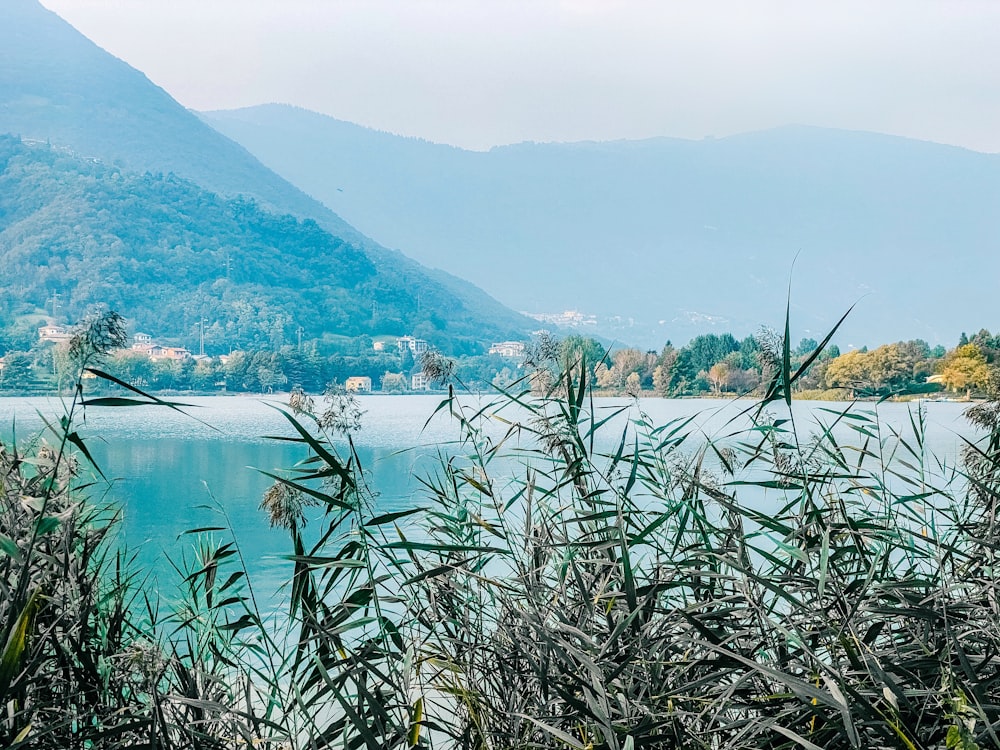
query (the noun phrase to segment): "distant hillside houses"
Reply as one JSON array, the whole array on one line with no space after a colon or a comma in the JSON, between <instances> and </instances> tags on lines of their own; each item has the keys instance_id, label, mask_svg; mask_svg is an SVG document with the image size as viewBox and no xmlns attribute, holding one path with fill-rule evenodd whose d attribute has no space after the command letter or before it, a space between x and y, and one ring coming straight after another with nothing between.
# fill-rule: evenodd
<instances>
[{"instance_id":1,"label":"distant hillside houses","mask_svg":"<svg viewBox=\"0 0 1000 750\"><path fill-rule=\"evenodd\" d=\"M345 390L348 392L371 392L372 388L372 382L371 377L365 376L351 376L353 377L348 377L345 383Z\"/></svg>"},{"instance_id":2,"label":"distant hillside houses","mask_svg":"<svg viewBox=\"0 0 1000 750\"><path fill-rule=\"evenodd\" d=\"M413 355L419 355L427 351L429 346L427 341L407 335L400 337L397 341L398 352L402 353L408 349Z\"/></svg>"},{"instance_id":3,"label":"distant hillside houses","mask_svg":"<svg viewBox=\"0 0 1000 750\"><path fill-rule=\"evenodd\" d=\"M506 342L493 343L490 348L488 353L491 355L497 355L511 358L524 356L525 348L525 344L517 341L504 341Z\"/></svg>"},{"instance_id":4,"label":"distant hillside houses","mask_svg":"<svg viewBox=\"0 0 1000 750\"><path fill-rule=\"evenodd\" d=\"M67 341L72 337L72 332L64 326L51 324L39 327L38 332L39 339L42 341L60 342Z\"/></svg>"},{"instance_id":5,"label":"distant hillside houses","mask_svg":"<svg viewBox=\"0 0 1000 750\"><path fill-rule=\"evenodd\" d=\"M163 346L154 342L150 334L140 333L135 333L131 350L144 354L154 361L169 360L183 361L190 358L196 360L204 357L190 353L188 349L181 347Z\"/></svg>"},{"instance_id":6,"label":"distant hillside houses","mask_svg":"<svg viewBox=\"0 0 1000 750\"><path fill-rule=\"evenodd\" d=\"M568 310L558 314L548 313L525 313L527 316L544 323L548 323L563 327L575 328L585 326L593 327L598 325L598 321L597 316L593 315L585 314L575 310Z\"/></svg>"}]
</instances>

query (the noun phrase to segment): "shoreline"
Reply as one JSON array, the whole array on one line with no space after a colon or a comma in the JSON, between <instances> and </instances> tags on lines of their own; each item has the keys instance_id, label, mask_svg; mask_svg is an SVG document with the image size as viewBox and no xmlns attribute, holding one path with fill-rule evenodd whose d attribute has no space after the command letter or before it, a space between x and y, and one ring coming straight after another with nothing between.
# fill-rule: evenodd
<instances>
[{"instance_id":1,"label":"shoreline","mask_svg":"<svg viewBox=\"0 0 1000 750\"><path fill-rule=\"evenodd\" d=\"M886 401L897 403L919 402L966 403L980 403L990 400L983 397L951 397L934 394L905 394L889 396L871 396L832 398L809 398L793 393L792 401L827 403L875 403ZM758 401L761 397L756 394L720 394L706 393L678 396L664 396L653 391L641 391L634 396L620 391L606 390L595 390L592 395L597 398L632 399L658 399L669 401L711 400L716 401ZM155 397L186 398L207 398L211 397L228 398L252 397L287 401L291 391L260 392L246 391L190 391L159 390L147 392ZM0 391L0 400L34 398L54 399L59 398L72 398L72 392L24 390L20 391ZM420 391L392 392L372 391L347 393L362 399L374 397L447 396L448 390L424 390ZM102 390L84 394L84 398L97 398L128 393L122 390ZM500 395L497 391L473 391L463 395L477 396ZM322 397L322 393L306 392L311 397Z\"/></svg>"}]
</instances>

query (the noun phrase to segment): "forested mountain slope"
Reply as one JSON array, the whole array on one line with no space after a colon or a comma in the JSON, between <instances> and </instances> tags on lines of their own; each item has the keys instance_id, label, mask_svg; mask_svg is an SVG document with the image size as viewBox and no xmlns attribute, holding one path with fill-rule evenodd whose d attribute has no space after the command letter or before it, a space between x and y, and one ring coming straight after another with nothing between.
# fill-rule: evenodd
<instances>
[{"instance_id":1,"label":"forested mountain slope","mask_svg":"<svg viewBox=\"0 0 1000 750\"><path fill-rule=\"evenodd\" d=\"M210 350L276 346L297 340L299 327L307 339L329 333L342 335L415 333L450 351L477 351L482 343L524 332L468 309L447 287L424 275L384 274L361 249L334 236L311 220L273 213L247 198L222 198L178 177L134 173L81 158L49 146L23 143L11 136L0 136L0 319L0 325L8 324L20 313L42 305L74 321L90 304L105 302L134 321L135 327L160 336L190 342L197 336L204 318Z\"/></svg>"},{"instance_id":2,"label":"forested mountain slope","mask_svg":"<svg viewBox=\"0 0 1000 750\"><path fill-rule=\"evenodd\" d=\"M302 219L311 219L343 241L362 249L367 263L376 275L370 284L380 285L389 297L409 288L426 315L434 314L443 320L459 308L465 311L465 322L482 321L466 327L465 334L486 340L496 329L526 331L533 323L506 308L474 286L440 270L427 269L397 251L384 248L358 232L330 210L262 165L247 151L202 122L141 73L101 49L35 0L3 0L0 4L0 131L67 149L85 159L95 159L126 174L149 172L186 178L223 197L249 196L279 214L290 213ZM331 319L315 323L337 329L344 319L359 321L364 311L331 309ZM147 202L157 216L171 208L157 202L175 197L165 189L158 199L150 195ZM385 299L385 309L399 308L402 303ZM168 176L155 189L177 182ZM43 232L45 224L37 216L34 226Z\"/></svg>"}]
</instances>

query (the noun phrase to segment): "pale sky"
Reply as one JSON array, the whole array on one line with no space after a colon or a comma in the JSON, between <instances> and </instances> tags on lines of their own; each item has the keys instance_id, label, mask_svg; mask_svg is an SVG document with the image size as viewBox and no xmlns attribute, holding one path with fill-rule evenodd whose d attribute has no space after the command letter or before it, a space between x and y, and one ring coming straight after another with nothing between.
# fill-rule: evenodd
<instances>
[{"instance_id":1,"label":"pale sky","mask_svg":"<svg viewBox=\"0 0 1000 750\"><path fill-rule=\"evenodd\" d=\"M41 0L95 42L140 70L188 107L205 111L281 101L382 130L475 149L519 141L605 140L659 136L702 138L795 123L876 131L1000 152L1000 2L981 0L844 0L840 1L590 0Z\"/></svg>"}]
</instances>

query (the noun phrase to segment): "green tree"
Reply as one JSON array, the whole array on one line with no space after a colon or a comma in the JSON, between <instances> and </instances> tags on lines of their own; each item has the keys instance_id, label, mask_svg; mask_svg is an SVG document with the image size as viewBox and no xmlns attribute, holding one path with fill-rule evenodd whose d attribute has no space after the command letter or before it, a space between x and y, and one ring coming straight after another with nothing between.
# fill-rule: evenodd
<instances>
[{"instance_id":1,"label":"green tree","mask_svg":"<svg viewBox=\"0 0 1000 750\"><path fill-rule=\"evenodd\" d=\"M697 372L703 370L707 371L711 366L725 358L729 353L740 350L740 344L731 334L725 333L720 335L708 334L695 337L685 348L691 352L690 365Z\"/></svg>"},{"instance_id":2,"label":"green tree","mask_svg":"<svg viewBox=\"0 0 1000 750\"><path fill-rule=\"evenodd\" d=\"M180 372L180 364L175 360L158 360L153 363L150 374L151 380L151 386L155 389L170 390L174 390L178 388Z\"/></svg>"},{"instance_id":3,"label":"green tree","mask_svg":"<svg viewBox=\"0 0 1000 750\"><path fill-rule=\"evenodd\" d=\"M509 367L503 367L495 376L492 381L493 385L498 388L505 389L509 388L515 381L515 377L514 374Z\"/></svg>"},{"instance_id":4,"label":"green tree","mask_svg":"<svg viewBox=\"0 0 1000 750\"><path fill-rule=\"evenodd\" d=\"M248 389L248 376L249 358L245 352L238 351L231 354L223 367L223 372L225 377L226 389L233 391L240 391Z\"/></svg>"},{"instance_id":5,"label":"green tree","mask_svg":"<svg viewBox=\"0 0 1000 750\"><path fill-rule=\"evenodd\" d=\"M269 364L258 367L257 378L261 391L265 393L271 393L277 388L287 383L287 378L281 370Z\"/></svg>"},{"instance_id":6,"label":"green tree","mask_svg":"<svg viewBox=\"0 0 1000 750\"><path fill-rule=\"evenodd\" d=\"M814 339L810 338L802 338L793 352L795 356L802 357L806 357L812 353L818 346L818 342Z\"/></svg>"},{"instance_id":7,"label":"green tree","mask_svg":"<svg viewBox=\"0 0 1000 750\"><path fill-rule=\"evenodd\" d=\"M401 357L401 368L403 372L408 372L412 370L415 365L415 360L412 353L409 348L403 350Z\"/></svg>"},{"instance_id":8,"label":"green tree","mask_svg":"<svg viewBox=\"0 0 1000 750\"><path fill-rule=\"evenodd\" d=\"M744 369L753 369L760 373L762 367L760 355L762 351L761 343L758 337L752 335L744 338L739 345L739 353L741 357L741 362L740 367Z\"/></svg>"},{"instance_id":9,"label":"green tree","mask_svg":"<svg viewBox=\"0 0 1000 750\"><path fill-rule=\"evenodd\" d=\"M192 357L187 357L179 361L175 387L181 390L190 390L193 386L193 379L195 368L195 362Z\"/></svg>"},{"instance_id":10,"label":"green tree","mask_svg":"<svg viewBox=\"0 0 1000 750\"><path fill-rule=\"evenodd\" d=\"M0 387L7 389L21 389L30 386L33 379L32 358L25 352L14 351L5 355L3 359L3 367L0 371Z\"/></svg>"},{"instance_id":11,"label":"green tree","mask_svg":"<svg viewBox=\"0 0 1000 750\"><path fill-rule=\"evenodd\" d=\"M407 385L406 376L402 373L395 373L387 371L380 377L380 382L381 390L386 393L400 393L407 391Z\"/></svg>"},{"instance_id":12,"label":"green tree","mask_svg":"<svg viewBox=\"0 0 1000 750\"><path fill-rule=\"evenodd\" d=\"M145 388L150 385L153 368L153 363L147 355L139 351L125 350L113 355L108 364L109 371L120 379L138 388Z\"/></svg>"},{"instance_id":13,"label":"green tree","mask_svg":"<svg viewBox=\"0 0 1000 750\"><path fill-rule=\"evenodd\" d=\"M217 389L217 383L222 379L222 373L217 359L208 359L197 362L194 369L191 380L191 384L194 389L202 391L212 391Z\"/></svg>"},{"instance_id":14,"label":"green tree","mask_svg":"<svg viewBox=\"0 0 1000 750\"><path fill-rule=\"evenodd\" d=\"M678 357L678 353L668 340L661 352L654 366L653 375L653 388L660 395L664 397L670 395L673 378Z\"/></svg>"},{"instance_id":15,"label":"green tree","mask_svg":"<svg viewBox=\"0 0 1000 750\"><path fill-rule=\"evenodd\" d=\"M582 359L586 360L589 376L593 377L595 368L605 357L607 350L595 339L574 334L566 337L559 343L559 358L561 362L574 364Z\"/></svg>"},{"instance_id":16,"label":"green tree","mask_svg":"<svg viewBox=\"0 0 1000 750\"><path fill-rule=\"evenodd\" d=\"M707 334L695 337L688 344L680 350L674 370L673 382L675 391L688 392L701 392L709 390L710 386L706 375L713 365L723 360L728 354L741 350L741 345L730 333L720 334Z\"/></svg>"}]
</instances>

